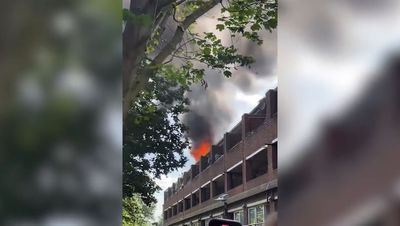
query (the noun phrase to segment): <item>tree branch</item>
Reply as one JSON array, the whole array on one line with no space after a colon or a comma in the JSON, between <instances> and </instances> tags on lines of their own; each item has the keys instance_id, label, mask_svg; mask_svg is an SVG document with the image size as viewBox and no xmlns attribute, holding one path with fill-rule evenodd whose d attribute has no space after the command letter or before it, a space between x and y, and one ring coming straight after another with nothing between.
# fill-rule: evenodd
<instances>
[{"instance_id":1,"label":"tree branch","mask_svg":"<svg viewBox=\"0 0 400 226\"><path fill-rule=\"evenodd\" d=\"M206 2L201 6L197 9L191 14L185 18L186 19L182 22L182 26L185 30L201 16L203 15L219 3L219 0L211 0L207 2Z\"/></svg>"},{"instance_id":2,"label":"tree branch","mask_svg":"<svg viewBox=\"0 0 400 226\"><path fill-rule=\"evenodd\" d=\"M219 0L208 0L210 1L206 2L201 6L185 18L177 27L173 37L172 38L169 42L160 52L154 59L153 62L155 64L159 64L163 63L166 59L176 48L178 44L182 41L185 30L192 24L201 16L203 15L219 3Z\"/></svg>"}]
</instances>

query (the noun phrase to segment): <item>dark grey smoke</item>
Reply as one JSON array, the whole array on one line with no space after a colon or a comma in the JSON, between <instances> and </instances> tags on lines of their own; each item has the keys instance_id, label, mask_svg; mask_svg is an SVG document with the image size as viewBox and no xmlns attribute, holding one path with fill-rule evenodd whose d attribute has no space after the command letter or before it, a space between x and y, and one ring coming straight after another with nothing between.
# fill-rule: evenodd
<instances>
[{"instance_id":1,"label":"dark grey smoke","mask_svg":"<svg viewBox=\"0 0 400 226\"><path fill-rule=\"evenodd\" d=\"M217 85L206 88L199 86L193 87L191 92L187 94L191 101L190 112L184 115L184 123L188 126L189 130L188 135L195 147L200 142L206 139L214 143L221 135L220 128L224 128L232 121L232 109L228 106L226 106L227 102L226 95L224 94L222 86Z\"/></svg>"},{"instance_id":2,"label":"dark grey smoke","mask_svg":"<svg viewBox=\"0 0 400 226\"><path fill-rule=\"evenodd\" d=\"M210 141L212 140L212 127L210 123L207 118L207 117L201 115L196 112L192 112L185 117L185 123L189 125L190 125L190 130L188 134L192 141L194 141L194 146L196 146L201 140L206 139Z\"/></svg>"},{"instance_id":3,"label":"dark grey smoke","mask_svg":"<svg viewBox=\"0 0 400 226\"><path fill-rule=\"evenodd\" d=\"M222 138L223 134L229 130L229 125L233 122L235 114L238 109L233 106L236 94L241 91L246 94L254 94L264 90L269 84L263 84L266 80L265 79L273 74L276 67L276 51L277 47L276 32L271 33L267 31L261 34L265 44L260 46L248 41L242 41L235 43L240 53L255 58L256 62L249 68L240 68L232 71L233 75L231 78L224 77L221 72L209 69L206 69L206 74L205 78L208 86L207 90L199 85L191 87L192 91L186 94L191 101L190 112L184 115L183 119L185 124L189 129L188 135L194 146L205 139L210 139L211 142L216 143ZM224 34L221 36L223 43L230 43L230 34ZM199 34L207 30L198 30ZM201 29L209 29L209 27L205 26Z\"/></svg>"}]
</instances>

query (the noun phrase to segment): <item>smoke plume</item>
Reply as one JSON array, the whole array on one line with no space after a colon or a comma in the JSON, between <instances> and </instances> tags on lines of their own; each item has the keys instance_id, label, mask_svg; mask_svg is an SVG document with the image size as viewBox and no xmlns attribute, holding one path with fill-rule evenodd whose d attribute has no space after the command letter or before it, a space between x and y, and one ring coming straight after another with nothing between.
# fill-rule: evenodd
<instances>
[{"instance_id":1,"label":"smoke plume","mask_svg":"<svg viewBox=\"0 0 400 226\"><path fill-rule=\"evenodd\" d=\"M256 61L250 68L241 68L232 72L233 74L232 78L226 78L220 72L210 69L206 69L205 79L208 85L207 89L197 84L191 87L191 91L187 95L191 102L190 111L183 118L185 124L189 130L188 135L192 142L192 148L191 155L197 160L203 155L207 154L211 144L214 144L220 140L225 132L228 132L230 126L235 118L238 108L233 104L238 93L240 92L249 95L260 93L265 93L272 84L267 84L268 79L273 75L276 67L276 33L266 32L262 34L265 43L261 46L247 41L241 41L237 44L239 51L243 54L254 57ZM223 43L228 38L220 33ZM204 151L205 144L210 144L208 150ZM206 22L199 24L206 26Z\"/></svg>"}]
</instances>

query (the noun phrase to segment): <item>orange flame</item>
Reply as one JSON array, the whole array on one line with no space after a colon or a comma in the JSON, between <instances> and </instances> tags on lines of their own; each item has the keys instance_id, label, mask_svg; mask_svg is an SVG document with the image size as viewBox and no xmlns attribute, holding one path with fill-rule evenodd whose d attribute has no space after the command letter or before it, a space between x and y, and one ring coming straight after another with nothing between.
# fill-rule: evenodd
<instances>
[{"instance_id":1,"label":"orange flame","mask_svg":"<svg viewBox=\"0 0 400 226\"><path fill-rule=\"evenodd\" d=\"M201 157L202 156L206 155L210 151L211 145L211 143L207 140L203 140L199 145L195 145L197 146L191 150L191 153L193 157L194 157L197 162Z\"/></svg>"}]
</instances>

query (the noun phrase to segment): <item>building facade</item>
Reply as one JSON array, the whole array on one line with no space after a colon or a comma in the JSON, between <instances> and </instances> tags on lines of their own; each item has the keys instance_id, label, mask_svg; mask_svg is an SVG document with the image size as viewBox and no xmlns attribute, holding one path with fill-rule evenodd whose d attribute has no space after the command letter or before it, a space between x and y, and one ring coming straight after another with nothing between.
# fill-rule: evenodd
<instances>
[{"instance_id":1,"label":"building facade","mask_svg":"<svg viewBox=\"0 0 400 226\"><path fill-rule=\"evenodd\" d=\"M400 100L400 56L390 60L384 69L376 76L376 80L372 82L365 89L353 106L349 108L334 120L327 121L322 124L318 134L303 150L297 150L302 155L288 167L280 168L280 193L282 194L279 225L284 226L307 226L312 225L321 226L400 226L400 220Z\"/></svg>"},{"instance_id":2,"label":"building facade","mask_svg":"<svg viewBox=\"0 0 400 226\"><path fill-rule=\"evenodd\" d=\"M270 213L277 210L278 201L277 182L277 89L267 91L265 96L251 112L242 116L242 120L229 132L224 135L223 139L213 146L208 154L204 156L186 172L169 188L164 193L164 202L163 207L164 225L206 226L209 219L225 217L239 221L245 225L261 226L265 223ZM222 202L217 198L226 197Z\"/></svg>"}]
</instances>

